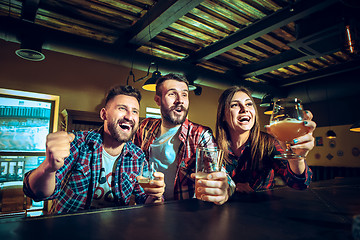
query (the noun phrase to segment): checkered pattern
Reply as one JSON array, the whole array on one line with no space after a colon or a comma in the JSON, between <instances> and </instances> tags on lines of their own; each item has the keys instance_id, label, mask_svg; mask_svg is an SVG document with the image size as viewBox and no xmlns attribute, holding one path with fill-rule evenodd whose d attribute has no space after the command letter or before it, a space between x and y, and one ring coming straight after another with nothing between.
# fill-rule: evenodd
<instances>
[{"instance_id":1,"label":"checkered pattern","mask_svg":"<svg viewBox=\"0 0 360 240\"><path fill-rule=\"evenodd\" d=\"M255 190L273 189L275 182L274 177L276 175L280 176L289 187L300 190L308 188L310 184L312 176L312 172L310 168L306 165L305 172L300 176L293 173L290 168L287 160L275 159L273 156L283 151L281 147L278 142L275 142L274 149L270 156L265 156L263 160L264 165L261 169L257 170L250 170L249 165L251 157L250 153L251 149L250 143L248 142L245 148L242 149L240 157L236 157L230 149L229 159L231 163L227 163L226 170L229 172L235 183L244 183L248 182L250 186Z\"/></svg>"},{"instance_id":2,"label":"checkered pattern","mask_svg":"<svg viewBox=\"0 0 360 240\"><path fill-rule=\"evenodd\" d=\"M31 171L27 173L24 179L24 190L25 194L37 201L54 199L52 212L59 213L76 211L90 208L91 203L100 175L101 162L103 149L102 144L102 129L94 131L84 131L76 132L74 141L71 143L70 156L65 159L64 166L56 172L56 185L54 193L49 197L45 199L37 198L32 192L29 186L28 177ZM130 197L132 193L135 195L135 202L144 204L146 197L145 193L136 180L136 177L140 171L141 164L145 159L145 154L129 140L125 145L116 166L115 179L115 197L117 201L117 205L128 205L130 201Z\"/></svg>"},{"instance_id":3,"label":"checkered pattern","mask_svg":"<svg viewBox=\"0 0 360 240\"><path fill-rule=\"evenodd\" d=\"M181 142L176 157L176 161L178 165L174 183L174 199L180 200L181 199L188 199L194 196L195 185L194 180L189 176L195 172L196 156L196 148L201 147L207 147L209 148L217 146L214 139L211 129L191 122L187 118L182 125L180 131L179 138ZM150 146L155 139L161 125L161 119L146 118L148 119L143 120L135 137L134 143L144 151L148 160ZM235 188L235 186L230 176L228 176L228 180L230 187L231 185L230 192L232 194Z\"/></svg>"}]
</instances>

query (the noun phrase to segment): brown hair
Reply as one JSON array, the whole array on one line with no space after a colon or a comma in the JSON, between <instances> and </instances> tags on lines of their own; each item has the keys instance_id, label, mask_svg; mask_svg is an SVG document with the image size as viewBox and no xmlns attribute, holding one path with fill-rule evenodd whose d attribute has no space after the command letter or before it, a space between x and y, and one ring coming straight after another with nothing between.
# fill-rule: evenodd
<instances>
[{"instance_id":1,"label":"brown hair","mask_svg":"<svg viewBox=\"0 0 360 240\"><path fill-rule=\"evenodd\" d=\"M159 78L156 82L156 95L161 96L160 89L162 83L167 80L175 80L177 81L186 83L187 87L189 84L189 83L185 76L180 74L170 73Z\"/></svg>"},{"instance_id":2,"label":"brown hair","mask_svg":"<svg viewBox=\"0 0 360 240\"><path fill-rule=\"evenodd\" d=\"M263 159L266 155L270 155L273 149L274 143L274 139L270 135L262 133L260 130L260 125L258 119L258 111L253 98L252 98L250 90L244 87L240 86L232 86L223 92L219 99L218 105L216 125L216 133L217 143L220 149L224 150L224 158L227 163L230 163L229 157L229 149L231 145L230 133L227 124L224 119L225 117L225 113L229 111L231 101L235 93L241 91L248 95L251 100L254 104L255 114L255 120L253 128L250 130L249 139L251 147L251 156L250 169L258 169L263 166Z\"/></svg>"},{"instance_id":3,"label":"brown hair","mask_svg":"<svg viewBox=\"0 0 360 240\"><path fill-rule=\"evenodd\" d=\"M140 104L141 98L141 94L139 90L131 86L127 85L123 86L117 86L110 89L105 99L105 106L106 106L108 102L118 95L124 95L131 96L136 98L139 104Z\"/></svg>"}]
</instances>

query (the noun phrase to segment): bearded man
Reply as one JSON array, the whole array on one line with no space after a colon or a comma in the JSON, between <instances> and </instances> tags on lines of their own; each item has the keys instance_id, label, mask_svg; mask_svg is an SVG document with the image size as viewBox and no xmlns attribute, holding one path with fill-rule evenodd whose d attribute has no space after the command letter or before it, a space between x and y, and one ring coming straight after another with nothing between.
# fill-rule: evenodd
<instances>
[{"instance_id":1,"label":"bearded man","mask_svg":"<svg viewBox=\"0 0 360 240\"><path fill-rule=\"evenodd\" d=\"M88 131L79 131L74 133L60 132L51 133L47 136L46 145L46 159L39 167L26 173L24 180L24 193L36 201L53 200L50 213L62 213L97 208L129 205L132 193L134 195L136 204L161 202L164 189L163 173L157 173L156 178L153 182L153 188L148 192L139 186L137 179L139 175L141 164L146 161L144 152L132 143L132 139L139 125L139 114L141 95L138 90L130 86L119 86L113 88L109 91L105 100L105 105L100 112L100 117L105 123L100 129Z\"/></svg>"},{"instance_id":2,"label":"bearded man","mask_svg":"<svg viewBox=\"0 0 360 240\"><path fill-rule=\"evenodd\" d=\"M198 189L195 190L194 174L195 170L196 150L199 146L209 148L217 146L210 128L192 122L187 119L189 107L189 91L187 79L182 75L170 73L159 78L156 83L156 93L154 100L160 108L161 114L161 119L149 118L144 119L135 135L134 143L142 149L145 153L150 162L154 162L158 172L164 173L165 181L165 200L179 200L193 198L195 191L198 191L201 200L222 204L226 202L235 189L232 179L224 172L216 172L209 174L208 179L202 179Z\"/></svg>"}]
</instances>

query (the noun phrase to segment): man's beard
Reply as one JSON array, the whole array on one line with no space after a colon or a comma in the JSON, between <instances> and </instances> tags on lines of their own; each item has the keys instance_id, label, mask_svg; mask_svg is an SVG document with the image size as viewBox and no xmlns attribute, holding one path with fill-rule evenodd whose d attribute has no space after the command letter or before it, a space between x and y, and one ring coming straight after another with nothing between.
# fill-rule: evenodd
<instances>
[{"instance_id":1,"label":"man's beard","mask_svg":"<svg viewBox=\"0 0 360 240\"><path fill-rule=\"evenodd\" d=\"M120 124L121 122L125 122L122 120L118 120L120 121L109 121L108 124L108 128L110 133L112 137L120 143L123 143L128 141L132 139L139 125L135 126L135 123L132 121L127 121L127 123L131 124L132 128L131 132L128 134L125 133L120 130L121 129Z\"/></svg>"},{"instance_id":2,"label":"man's beard","mask_svg":"<svg viewBox=\"0 0 360 240\"><path fill-rule=\"evenodd\" d=\"M172 125L177 125L182 124L185 120L187 116L188 112L188 108L187 110L183 105L175 105L177 106L173 106L168 109L166 109L163 105L161 108L161 112L164 119L165 120L169 123L174 124ZM174 116L173 111L173 110L178 107L181 107L181 109L184 113L184 115L182 116Z\"/></svg>"}]
</instances>

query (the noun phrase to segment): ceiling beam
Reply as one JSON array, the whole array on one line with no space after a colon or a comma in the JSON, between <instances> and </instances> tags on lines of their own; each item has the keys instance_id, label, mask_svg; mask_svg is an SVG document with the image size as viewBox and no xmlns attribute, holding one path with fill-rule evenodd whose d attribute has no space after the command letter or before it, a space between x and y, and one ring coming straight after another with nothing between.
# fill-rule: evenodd
<instances>
[{"instance_id":1,"label":"ceiling beam","mask_svg":"<svg viewBox=\"0 0 360 240\"><path fill-rule=\"evenodd\" d=\"M243 29L238 31L231 35L207 47L202 49L182 61L191 62L199 62L208 60L248 42L264 35L270 32L286 25L294 21L298 20L323 9L336 3L340 0L312 0L310 1L306 0L304 1L300 1L293 5L289 6L270 15Z\"/></svg>"},{"instance_id":2,"label":"ceiling beam","mask_svg":"<svg viewBox=\"0 0 360 240\"><path fill-rule=\"evenodd\" d=\"M292 48L291 50L285 52L274 56L257 63L246 65L240 70L231 70L236 72L246 78L252 77L264 74L275 70L302 62L321 57L321 56L331 54L336 52L340 49L334 49L330 51L325 54L315 55L305 55Z\"/></svg>"},{"instance_id":3,"label":"ceiling beam","mask_svg":"<svg viewBox=\"0 0 360 240\"><path fill-rule=\"evenodd\" d=\"M283 83L280 87L286 87L306 82L312 80L328 77L333 75L360 69L360 60L356 58L356 60L349 62L344 63L331 66L311 72L306 73L289 78L282 80L285 82L285 81L288 83Z\"/></svg>"},{"instance_id":4,"label":"ceiling beam","mask_svg":"<svg viewBox=\"0 0 360 240\"><path fill-rule=\"evenodd\" d=\"M242 74L244 78L256 76L298 63L312 59L318 58L322 56L331 54L341 50L341 48L343 45L340 38L342 27L341 29L342 24L337 24L337 25L326 28L321 31L318 31L314 33L297 40L287 45L292 46L292 49L255 63L244 65L232 71Z\"/></svg>"},{"instance_id":5,"label":"ceiling beam","mask_svg":"<svg viewBox=\"0 0 360 240\"><path fill-rule=\"evenodd\" d=\"M153 7L140 19L124 34L119 38L115 45L123 46L128 43L136 47L139 47L145 44L183 16L200 4L204 0L161 0Z\"/></svg>"},{"instance_id":6,"label":"ceiling beam","mask_svg":"<svg viewBox=\"0 0 360 240\"><path fill-rule=\"evenodd\" d=\"M236 72L240 75L241 75L245 78L256 76L284 67L314 58L313 56L309 56L302 53L294 49L292 49L285 52L275 55L257 63L245 65L237 70L230 70Z\"/></svg>"},{"instance_id":7,"label":"ceiling beam","mask_svg":"<svg viewBox=\"0 0 360 240\"><path fill-rule=\"evenodd\" d=\"M106 43L65 32L60 31L25 21L8 17L0 16L0 39L17 43L19 42L17 35L26 29L32 32L38 32L44 34L44 40L43 49L49 50L80 57L97 60L103 62L120 65L130 68L131 67L143 71L147 71L150 62L155 61L159 66L159 71L166 73L172 72L192 75L196 79L195 83L201 85L220 89L224 89L235 84L240 84L252 89L257 96L261 96L268 92L275 96L282 96L284 93L279 89L266 84L259 84L244 80L239 76L231 73L227 74L218 73L195 65L178 61L173 61L152 56L143 53L137 52L129 48L125 48L121 50L117 49L111 44Z\"/></svg>"}]
</instances>

